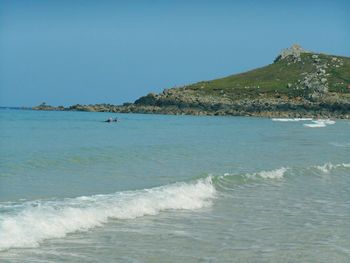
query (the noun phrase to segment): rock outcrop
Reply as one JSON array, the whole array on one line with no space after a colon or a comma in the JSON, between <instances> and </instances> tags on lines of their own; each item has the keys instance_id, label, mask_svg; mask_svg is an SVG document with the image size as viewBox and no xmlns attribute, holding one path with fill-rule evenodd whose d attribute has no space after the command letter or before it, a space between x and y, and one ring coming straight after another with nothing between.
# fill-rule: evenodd
<instances>
[{"instance_id":1,"label":"rock outcrop","mask_svg":"<svg viewBox=\"0 0 350 263\"><path fill-rule=\"evenodd\" d=\"M289 48L284 49L276 58L274 62L276 62L282 59L284 59L288 57L290 57L293 59L294 63L302 61L301 60L301 54L304 53L310 53L304 49L298 44L294 44Z\"/></svg>"}]
</instances>

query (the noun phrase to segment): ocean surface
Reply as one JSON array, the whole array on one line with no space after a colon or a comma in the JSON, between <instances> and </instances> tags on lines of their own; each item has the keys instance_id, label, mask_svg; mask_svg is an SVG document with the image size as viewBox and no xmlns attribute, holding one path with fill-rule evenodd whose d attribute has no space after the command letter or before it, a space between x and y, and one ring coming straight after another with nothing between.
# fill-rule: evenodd
<instances>
[{"instance_id":1,"label":"ocean surface","mask_svg":"<svg viewBox=\"0 0 350 263\"><path fill-rule=\"evenodd\" d=\"M73 112L47 112L2 109L0 113L0 262L213 262L343 262L350 263L350 122L338 120L276 119L241 117L205 117ZM105 119L117 116L121 120L117 123L104 123Z\"/></svg>"}]
</instances>

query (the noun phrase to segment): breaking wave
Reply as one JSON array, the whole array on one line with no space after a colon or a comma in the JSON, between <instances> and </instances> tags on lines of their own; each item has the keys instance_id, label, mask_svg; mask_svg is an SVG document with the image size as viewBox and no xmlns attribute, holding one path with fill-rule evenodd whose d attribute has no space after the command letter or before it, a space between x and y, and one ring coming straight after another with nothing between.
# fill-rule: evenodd
<instances>
[{"instance_id":1,"label":"breaking wave","mask_svg":"<svg viewBox=\"0 0 350 263\"><path fill-rule=\"evenodd\" d=\"M327 119L321 119L315 120L311 118L272 118L272 121L281 122L290 122L311 121L311 123L304 123L303 126L305 127L314 128L318 128L325 127L328 125L332 125L336 123L335 121Z\"/></svg>"},{"instance_id":2,"label":"breaking wave","mask_svg":"<svg viewBox=\"0 0 350 263\"><path fill-rule=\"evenodd\" d=\"M327 125L331 125L335 124L335 121L329 120L323 120L319 119L321 120L316 120L312 121L312 123L307 124L303 124L303 126L311 128L317 128L326 127Z\"/></svg>"},{"instance_id":3,"label":"breaking wave","mask_svg":"<svg viewBox=\"0 0 350 263\"><path fill-rule=\"evenodd\" d=\"M339 168L350 168L350 163L334 164L333 164L329 162L322 165L314 166L314 168L324 173L329 173L333 170Z\"/></svg>"},{"instance_id":4,"label":"breaking wave","mask_svg":"<svg viewBox=\"0 0 350 263\"><path fill-rule=\"evenodd\" d=\"M293 122L306 121L310 121L313 119L311 118L272 118L272 121L285 122Z\"/></svg>"},{"instance_id":5,"label":"breaking wave","mask_svg":"<svg viewBox=\"0 0 350 263\"><path fill-rule=\"evenodd\" d=\"M282 167L274 170L269 170L252 173L231 174L227 173L220 176L208 176L195 181L178 183L142 190L119 192L112 194L85 196L60 200L42 200L11 203L0 203L0 225L0 251L12 248L27 247L35 247L45 240L55 238L61 238L70 233L88 230L103 225L111 219L133 219L149 215L156 215L163 211L178 210L188 210L192 211L210 206L215 198L219 196L218 191L227 189L232 191L232 183L237 184L237 180L245 182L249 180L283 180L287 172L299 168ZM329 162L323 165L310 167L307 169L316 169L324 173L328 173L335 168L350 168L350 163L334 164Z\"/></svg>"},{"instance_id":6,"label":"breaking wave","mask_svg":"<svg viewBox=\"0 0 350 263\"><path fill-rule=\"evenodd\" d=\"M136 191L121 192L108 195L103 195L85 196L57 201L39 201L27 202L20 204L11 204L18 212L0 216L0 251L11 248L24 247L36 247L44 240L52 238L61 238L65 236L69 233L88 230L106 223L110 219L132 219L148 215L156 215L162 211L182 209L185 210L193 210L202 208L210 205L212 200L215 196L216 191L210 176L192 183L180 183L154 188Z\"/></svg>"},{"instance_id":7,"label":"breaking wave","mask_svg":"<svg viewBox=\"0 0 350 263\"><path fill-rule=\"evenodd\" d=\"M262 171L254 173L250 173L236 174L225 173L224 175L218 177L219 181L222 180L226 181L230 179L234 180L239 178L244 179L252 180L267 179L273 180L274 179L283 179L285 174L289 169L288 167L281 167L281 168L273 170Z\"/></svg>"},{"instance_id":8,"label":"breaking wave","mask_svg":"<svg viewBox=\"0 0 350 263\"><path fill-rule=\"evenodd\" d=\"M257 173L249 174L247 174L243 175L247 178L252 179L259 178L259 177L263 179L282 179L289 168L283 167L281 167L281 168L269 171L262 171Z\"/></svg>"}]
</instances>

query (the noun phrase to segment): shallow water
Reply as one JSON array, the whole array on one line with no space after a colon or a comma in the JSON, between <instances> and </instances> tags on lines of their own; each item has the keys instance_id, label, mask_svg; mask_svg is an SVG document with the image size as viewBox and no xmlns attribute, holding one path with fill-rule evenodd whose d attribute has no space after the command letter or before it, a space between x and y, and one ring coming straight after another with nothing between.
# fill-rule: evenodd
<instances>
[{"instance_id":1,"label":"shallow water","mask_svg":"<svg viewBox=\"0 0 350 263\"><path fill-rule=\"evenodd\" d=\"M0 110L0 262L11 262L349 262L350 254L350 126L349 121L309 120L289 120L235 117L206 117L118 114L120 123L106 123L102 121L114 115L106 113L21 111L17 110Z\"/></svg>"}]
</instances>

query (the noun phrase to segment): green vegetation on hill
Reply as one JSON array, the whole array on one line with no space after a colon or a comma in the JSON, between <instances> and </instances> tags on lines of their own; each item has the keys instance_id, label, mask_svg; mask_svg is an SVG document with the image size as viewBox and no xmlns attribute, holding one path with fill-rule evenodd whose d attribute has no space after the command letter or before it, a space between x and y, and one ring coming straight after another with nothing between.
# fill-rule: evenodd
<instances>
[{"instance_id":1,"label":"green vegetation on hill","mask_svg":"<svg viewBox=\"0 0 350 263\"><path fill-rule=\"evenodd\" d=\"M347 87L350 82L350 58L344 57L338 57L322 54L316 54L318 58L314 59L315 53L301 53L300 60L295 62L292 56L281 59L269 65L243 73L209 81L203 81L185 87L185 89L194 90L204 95L205 94L213 96L221 96L225 95L230 98L236 100L244 98L250 98L262 95L272 96L285 95L289 97L303 96L306 90L299 84L307 73L316 72L316 65L326 65L325 74L330 92L345 93L350 93Z\"/></svg>"}]
</instances>

